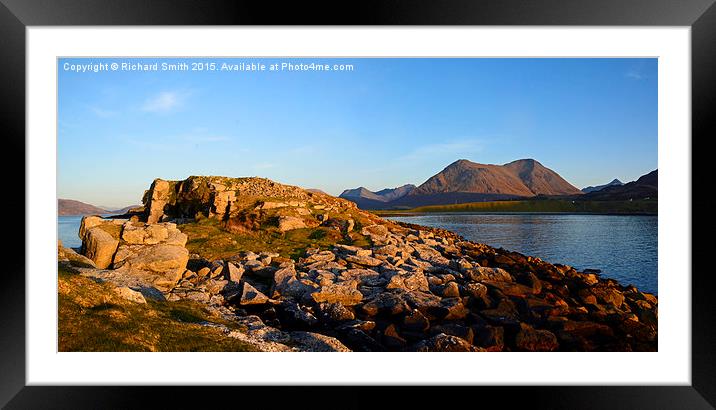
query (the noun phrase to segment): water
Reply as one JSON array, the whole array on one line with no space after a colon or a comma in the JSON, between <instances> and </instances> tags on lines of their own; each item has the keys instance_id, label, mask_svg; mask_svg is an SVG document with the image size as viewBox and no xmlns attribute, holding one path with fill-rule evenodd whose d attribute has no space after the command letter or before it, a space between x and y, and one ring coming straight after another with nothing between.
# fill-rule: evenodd
<instances>
[{"instance_id":1,"label":"water","mask_svg":"<svg viewBox=\"0 0 716 410\"><path fill-rule=\"evenodd\" d=\"M78 235L79 228L83 215L73 216L58 216L58 239L62 241L63 246L70 248L79 248L81 245L81 241ZM108 216L112 214L102 215L103 216Z\"/></svg>"},{"instance_id":2,"label":"water","mask_svg":"<svg viewBox=\"0 0 716 410\"><path fill-rule=\"evenodd\" d=\"M390 217L388 219L451 230L469 240L541 258L547 262L571 265L578 269L594 268L602 270L602 276L617 279L622 285L633 284L643 291L657 294L657 216L533 214L424 214L426 215Z\"/></svg>"},{"instance_id":3,"label":"water","mask_svg":"<svg viewBox=\"0 0 716 410\"><path fill-rule=\"evenodd\" d=\"M71 248L79 248L81 245L81 241L78 235L79 228L82 216L58 216L58 239L62 241L63 246Z\"/></svg>"}]
</instances>

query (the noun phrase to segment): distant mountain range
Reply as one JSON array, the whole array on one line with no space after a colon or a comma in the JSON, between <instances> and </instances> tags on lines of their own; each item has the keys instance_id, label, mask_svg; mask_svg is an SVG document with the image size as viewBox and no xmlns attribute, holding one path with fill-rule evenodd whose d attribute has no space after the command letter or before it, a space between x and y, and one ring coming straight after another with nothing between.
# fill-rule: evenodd
<instances>
[{"instance_id":1,"label":"distant mountain range","mask_svg":"<svg viewBox=\"0 0 716 410\"><path fill-rule=\"evenodd\" d=\"M569 196L582 195L583 193L560 176L534 159L521 159L503 165L481 164L462 159L451 164L419 186L406 185L402 187L373 192L362 187L345 191L339 196L356 202L363 209L413 208L417 206L525 198L539 196Z\"/></svg>"},{"instance_id":2,"label":"distant mountain range","mask_svg":"<svg viewBox=\"0 0 716 410\"><path fill-rule=\"evenodd\" d=\"M96 214L100 215L107 214L120 214L125 213L130 209L141 205L133 205L117 210L109 210L75 200L65 199L58 199L58 215L64 216L79 215L89 215Z\"/></svg>"},{"instance_id":3,"label":"distant mountain range","mask_svg":"<svg viewBox=\"0 0 716 410\"><path fill-rule=\"evenodd\" d=\"M586 193L595 192L603 189L610 186L618 186L625 185L620 181L621 180L615 179L613 180L607 184L595 186L589 186L582 189L582 192Z\"/></svg>"},{"instance_id":4,"label":"distant mountain range","mask_svg":"<svg viewBox=\"0 0 716 410\"><path fill-rule=\"evenodd\" d=\"M658 170L654 170L647 174L642 176L636 180L622 185L612 185L596 191L585 194L579 199L590 200L633 200L658 199Z\"/></svg>"},{"instance_id":5,"label":"distant mountain range","mask_svg":"<svg viewBox=\"0 0 716 410\"><path fill-rule=\"evenodd\" d=\"M348 189L342 192L339 197L351 200L357 204L361 209L381 209L387 204L403 197L415 189L415 185L407 184L396 188L388 188L375 192L369 190L363 187L352 189Z\"/></svg>"}]
</instances>

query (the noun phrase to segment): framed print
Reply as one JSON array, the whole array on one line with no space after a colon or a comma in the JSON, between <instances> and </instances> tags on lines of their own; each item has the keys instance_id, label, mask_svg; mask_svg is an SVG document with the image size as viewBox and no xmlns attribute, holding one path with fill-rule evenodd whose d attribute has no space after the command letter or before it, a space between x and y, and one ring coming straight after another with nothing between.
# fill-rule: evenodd
<instances>
[{"instance_id":1,"label":"framed print","mask_svg":"<svg viewBox=\"0 0 716 410\"><path fill-rule=\"evenodd\" d=\"M269 13L252 5L177 2L169 13L162 4L129 6L3 2L3 114L14 158L27 158L23 165L7 163L9 198L24 197L24 260L11 257L2 302L8 313L3 338L2 404L10 407L131 407L136 385L160 386L183 405L186 386L275 389L302 394L316 386L465 386L466 394L500 394L511 404L555 408L712 408L715 398L710 275L703 273L707 224L695 219L708 172L697 148L711 121L716 11L709 2L637 4L571 2L567 5L453 2L451 8L396 2L364 4L351 15L319 16L296 6ZM375 393L364 388L352 406L366 407ZM13 176L24 165L25 185Z\"/></svg>"}]
</instances>

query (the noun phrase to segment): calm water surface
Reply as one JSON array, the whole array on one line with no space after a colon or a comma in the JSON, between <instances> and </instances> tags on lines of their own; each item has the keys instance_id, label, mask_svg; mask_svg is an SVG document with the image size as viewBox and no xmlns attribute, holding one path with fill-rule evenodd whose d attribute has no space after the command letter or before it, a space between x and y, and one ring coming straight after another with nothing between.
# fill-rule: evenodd
<instances>
[{"instance_id":1,"label":"calm water surface","mask_svg":"<svg viewBox=\"0 0 716 410\"><path fill-rule=\"evenodd\" d=\"M431 214L427 215L390 217L388 219L451 230L470 240L540 258L551 263L561 263L573 266L578 269L593 268L602 270L602 276L613 278L625 285L632 284L645 291L657 294L657 216L583 215L503 214Z\"/></svg>"}]
</instances>

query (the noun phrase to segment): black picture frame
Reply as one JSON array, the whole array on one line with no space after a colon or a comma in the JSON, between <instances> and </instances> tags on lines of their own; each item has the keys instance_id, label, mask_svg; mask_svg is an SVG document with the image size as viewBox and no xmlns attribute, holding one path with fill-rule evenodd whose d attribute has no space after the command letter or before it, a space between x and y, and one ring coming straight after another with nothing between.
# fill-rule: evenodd
<instances>
[{"instance_id":1,"label":"black picture frame","mask_svg":"<svg viewBox=\"0 0 716 410\"><path fill-rule=\"evenodd\" d=\"M455 400L496 400L502 406L522 405L540 408L671 408L690 409L713 408L716 403L716 308L713 295L714 274L706 269L706 254L715 246L705 210L709 202L697 189L710 186L709 151L704 148L716 119L716 9L713 0L562 0L427 1L423 0L340 2L313 1L288 3L174 0L126 0L104 1L79 0L0 0L0 85L2 129L6 154L1 166L13 198L5 200L12 208L6 212L6 230L12 230L12 247L7 248L0 288L0 353L0 406L11 408L124 408L147 407L152 403L160 403L162 408L185 407L195 398L201 398L205 408L213 401L242 397L241 404L252 398L266 401L274 408L282 398L297 406L303 398L311 398L311 407L330 405L337 408L368 408L398 400L405 408L412 400L424 405L449 405ZM446 396L425 391L374 391L383 387L364 388L342 387L330 392L345 397L343 402L332 402L327 394L315 392L316 387L284 387L278 394L270 387L231 388L231 392L197 391L198 387L30 387L25 383L25 263L23 257L26 248L24 222L33 216L25 212L25 179L19 179L19 169L25 170L25 44L27 26L104 25L501 25L614 26L691 26L692 90L692 220L700 222L692 225L692 317L691 386L566 386L478 387L464 388ZM17 198L23 198L22 207Z\"/></svg>"}]
</instances>

